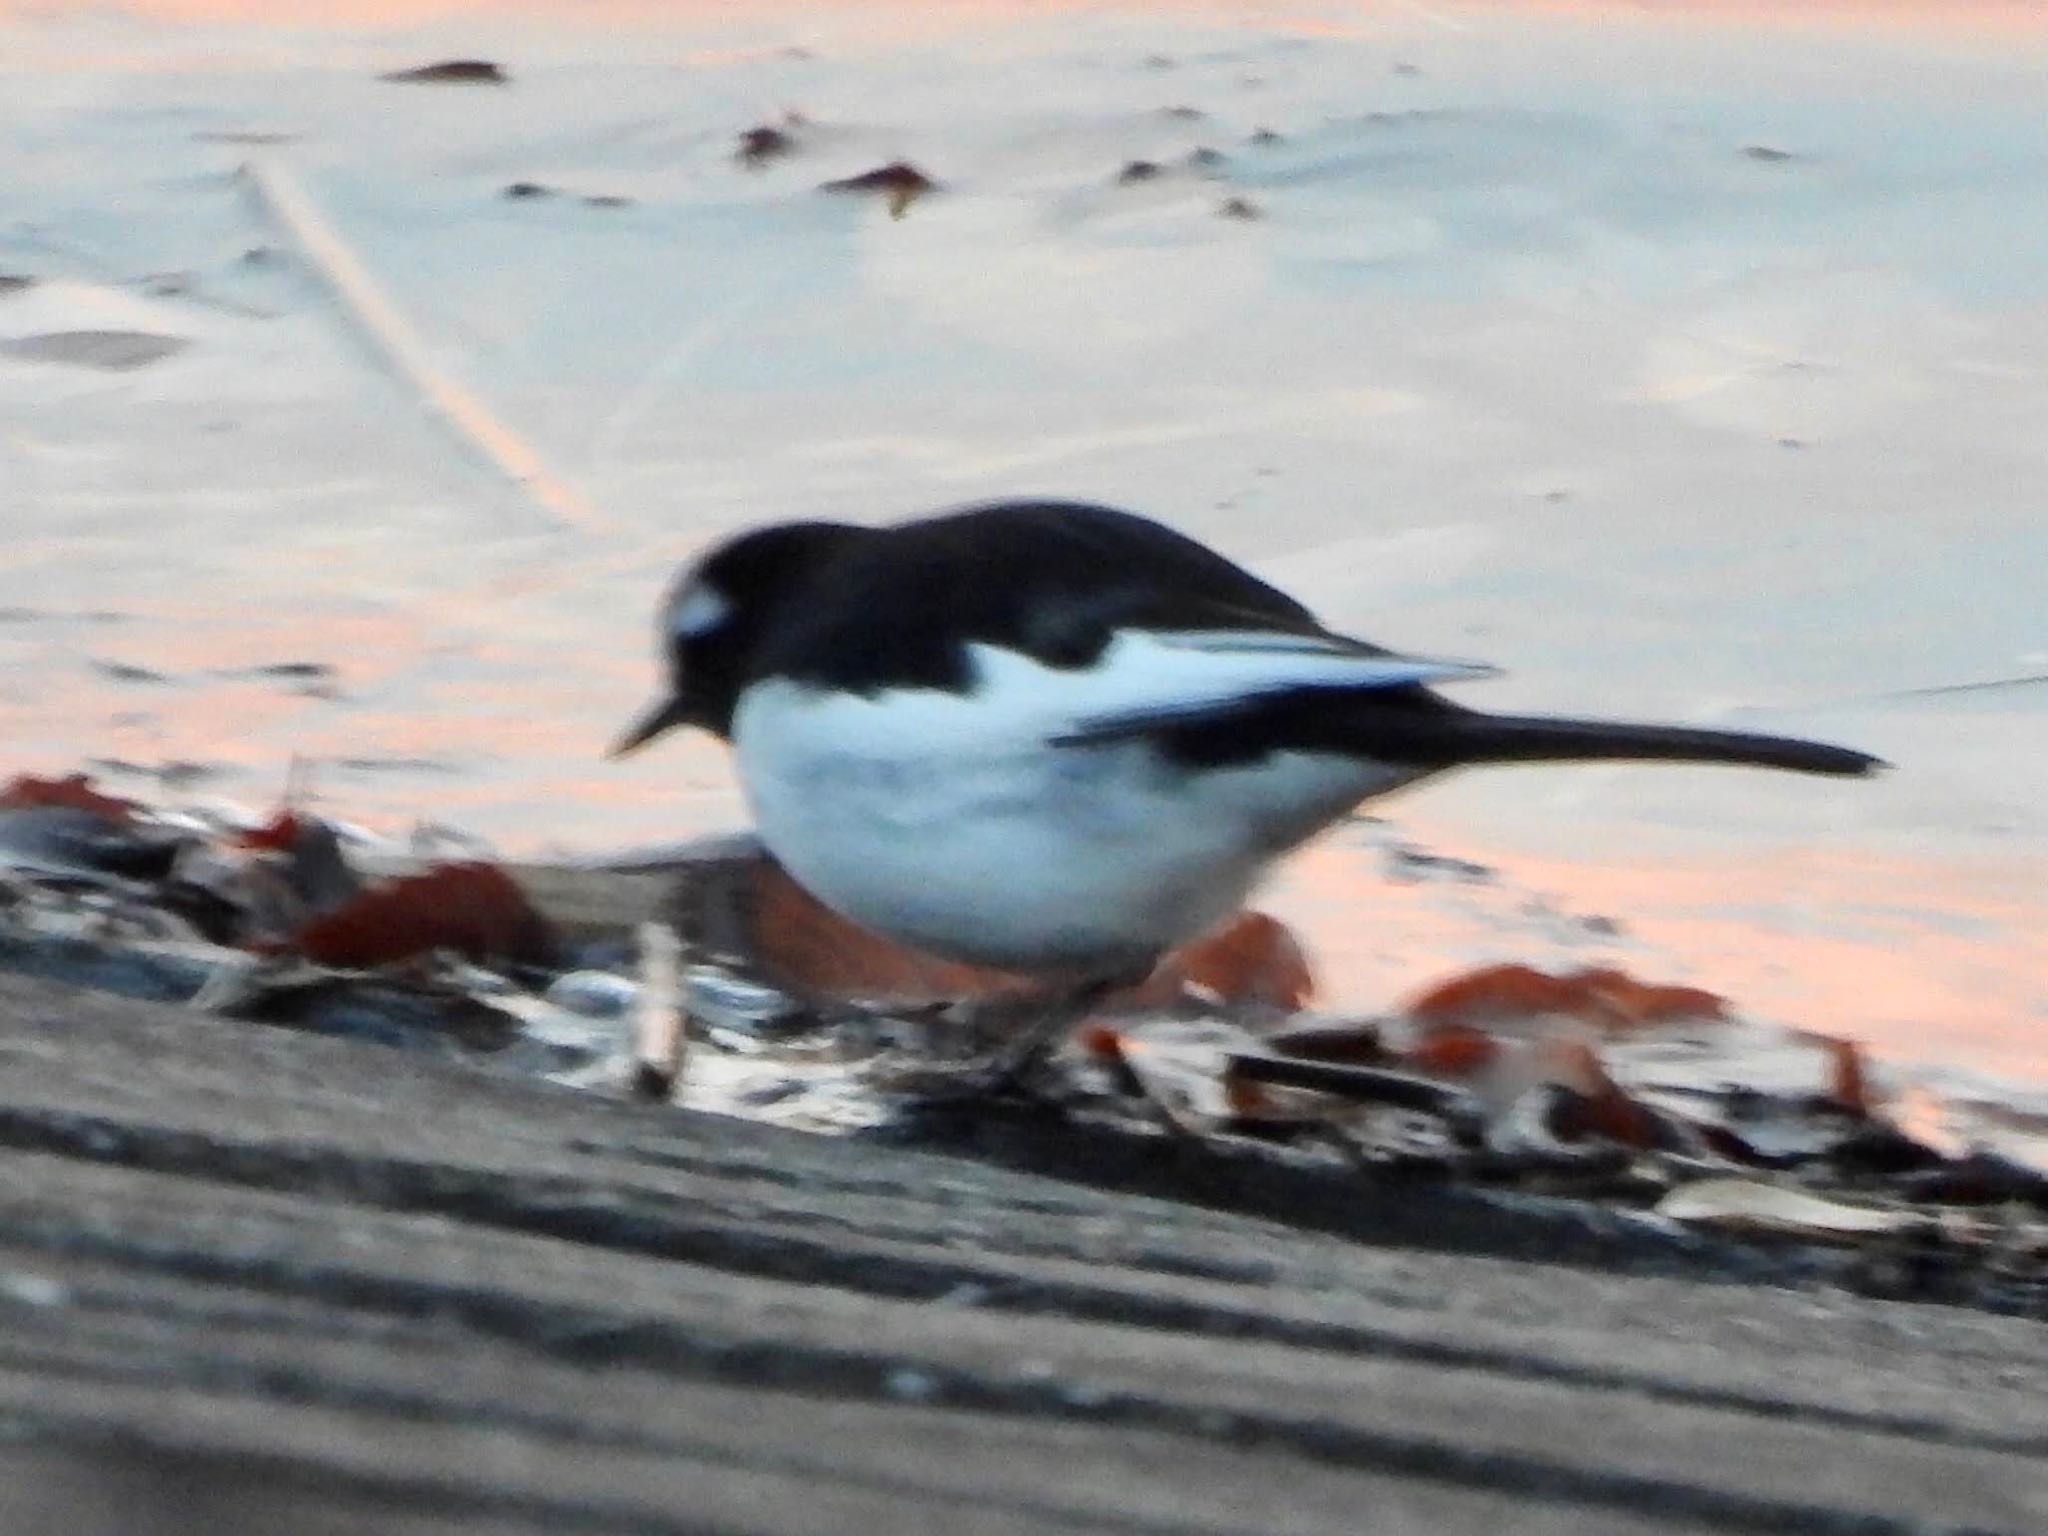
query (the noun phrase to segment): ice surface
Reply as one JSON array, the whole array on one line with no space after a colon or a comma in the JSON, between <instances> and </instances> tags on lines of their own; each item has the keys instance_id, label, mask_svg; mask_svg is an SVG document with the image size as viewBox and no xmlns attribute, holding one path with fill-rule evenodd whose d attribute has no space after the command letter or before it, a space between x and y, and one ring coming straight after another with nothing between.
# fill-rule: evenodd
<instances>
[{"instance_id":1,"label":"ice surface","mask_svg":"<svg viewBox=\"0 0 2048 1536\"><path fill-rule=\"evenodd\" d=\"M1383 887L1374 853L1342 835L1289 876L1277 899L1308 925L1341 994L1368 1004L1463 960L1647 947L1754 1011L1872 1038L1888 1050L2041 1075L2048 913L2048 516L2048 207L2039 196L2048 30L1870 27L1839 6L1814 26L1466 7L746 6L542 10L295 7L292 26L202 5L0 8L0 272L37 279L0 292L0 721L14 767L66 772L91 757L217 764L224 791L262 799L293 752L315 758L339 814L459 822L515 848L612 845L733 823L740 810L719 751L683 744L621 768L598 756L652 683L651 613L672 563L726 530L781 516L888 518L991 495L1055 492L1132 505L1215 542L1315 601L1330 621L1404 650L1497 661L1507 676L1460 689L1475 704L1757 725L1853 742L1901 765L1876 784L1655 767L1497 772L1445 783L1386 808L1415 837L1506 872L1489 888ZM389 372L236 173L255 151L285 162L455 376L609 520L603 534L569 529L466 452ZM905 213L812 189L902 157L944 184ZM378 72L457 55L503 62L505 88L392 86ZM738 134L797 110L797 153L755 170L734 163ZM333 697L247 674L279 660L332 663ZM1624 934L1573 928L1563 910L1613 915ZM108 662L168 674L167 686L114 681ZM1117 169L1142 157L1164 173L1121 187ZM519 180L563 195L506 199Z\"/></svg>"}]
</instances>

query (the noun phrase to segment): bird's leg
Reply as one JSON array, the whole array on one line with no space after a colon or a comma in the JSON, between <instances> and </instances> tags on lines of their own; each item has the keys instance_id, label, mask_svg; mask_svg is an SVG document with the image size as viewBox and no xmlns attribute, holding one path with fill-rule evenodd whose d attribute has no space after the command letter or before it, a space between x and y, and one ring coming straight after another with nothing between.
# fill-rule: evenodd
<instances>
[{"instance_id":1,"label":"bird's leg","mask_svg":"<svg viewBox=\"0 0 2048 1536\"><path fill-rule=\"evenodd\" d=\"M1034 1091L1030 1080L1038 1067L1105 998L1145 980L1153 968L1149 965L1094 976L1058 990L984 1001L975 1010L975 1031L985 1037L991 1030L1001 1037L999 1044L943 1087L916 1096L916 1108L922 1112L945 1112L971 1108L995 1098L1030 1101L1049 1108L1052 1102Z\"/></svg>"},{"instance_id":2,"label":"bird's leg","mask_svg":"<svg viewBox=\"0 0 2048 1536\"><path fill-rule=\"evenodd\" d=\"M1019 1018L1020 1032L999 1049L981 1086L986 1094L1018 1093L1032 1073L1078 1024L1110 995L1144 980L1152 968L1149 964L1135 974L1128 971L1095 977L1074 985L1048 999L1035 999L1032 1014Z\"/></svg>"}]
</instances>

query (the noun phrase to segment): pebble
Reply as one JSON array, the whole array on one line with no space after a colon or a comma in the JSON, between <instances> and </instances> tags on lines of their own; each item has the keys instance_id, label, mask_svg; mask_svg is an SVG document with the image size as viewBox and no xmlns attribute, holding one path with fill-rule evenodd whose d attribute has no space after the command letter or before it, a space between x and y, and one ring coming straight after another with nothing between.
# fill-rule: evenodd
<instances>
[{"instance_id":1,"label":"pebble","mask_svg":"<svg viewBox=\"0 0 2048 1536\"><path fill-rule=\"evenodd\" d=\"M913 1402L927 1402L938 1398L941 1388L939 1380L929 1372L905 1367L890 1372L883 1385L888 1395L899 1400Z\"/></svg>"},{"instance_id":2,"label":"pebble","mask_svg":"<svg viewBox=\"0 0 2048 1536\"><path fill-rule=\"evenodd\" d=\"M21 1272L0 1273L0 1297L36 1307L52 1307L64 1305L72 1299L70 1289L62 1283L44 1276Z\"/></svg>"},{"instance_id":3,"label":"pebble","mask_svg":"<svg viewBox=\"0 0 2048 1536\"><path fill-rule=\"evenodd\" d=\"M550 984L544 995L546 1001L568 1012L592 1019L613 1019L625 1016L635 1006L639 993L638 983L626 977L598 970L578 970L561 975Z\"/></svg>"}]
</instances>

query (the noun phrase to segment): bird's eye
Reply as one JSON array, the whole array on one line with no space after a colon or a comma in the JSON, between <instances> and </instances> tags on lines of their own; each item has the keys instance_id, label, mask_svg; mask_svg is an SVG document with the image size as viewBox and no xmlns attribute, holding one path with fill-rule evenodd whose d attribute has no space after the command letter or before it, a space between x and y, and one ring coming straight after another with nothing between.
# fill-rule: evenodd
<instances>
[{"instance_id":1,"label":"bird's eye","mask_svg":"<svg viewBox=\"0 0 2048 1536\"><path fill-rule=\"evenodd\" d=\"M723 625L731 615L732 605L722 593L708 584L694 583L676 595L668 608L666 628L673 641L684 642L699 639Z\"/></svg>"}]
</instances>

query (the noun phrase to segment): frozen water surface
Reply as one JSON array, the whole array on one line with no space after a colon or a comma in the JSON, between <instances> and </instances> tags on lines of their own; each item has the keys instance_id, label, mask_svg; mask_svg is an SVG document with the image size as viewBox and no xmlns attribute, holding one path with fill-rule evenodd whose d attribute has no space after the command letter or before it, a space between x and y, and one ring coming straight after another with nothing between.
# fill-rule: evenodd
<instances>
[{"instance_id":1,"label":"frozen water surface","mask_svg":"<svg viewBox=\"0 0 2048 1536\"><path fill-rule=\"evenodd\" d=\"M1332 622L1397 646L1498 661L1510 674L1465 696L1505 707L1746 723L1852 741L1900 764L1876 784L1653 768L1493 772L1417 792L1303 857L1274 895L1322 955L1337 1000L1369 1007L1470 959L1619 960L1726 990L1751 1011L1867 1037L1889 1053L2039 1078L2048 1008L2048 585L2048 376L2048 33L1995 6L1879 26L1845 6L1798 26L1715 8L1662 18L1497 6L773 7L495 9L295 8L295 23L248 21L246 7L0 8L0 275L0 366L0 719L13 769L70 770L92 759L216 770L205 791L260 802L303 754L339 813L397 829L421 817L471 827L516 850L613 846L733 824L743 815L719 751L684 743L621 766L597 755L653 683L649 615L671 564L727 530L782 516L884 519L987 496L1054 492L1132 505L1209 539L1313 599ZM452 375L599 515L568 523L485 466L394 375L238 171L255 154L302 186ZM945 184L902 216L815 186L902 157ZM1387 883L1384 844L1397 836L1489 867L1487 881ZM505 87L396 86L378 72L458 55L501 61ZM796 154L752 171L733 162L738 132L797 111ZM1162 174L1118 185L1135 158Z\"/></svg>"}]
</instances>

